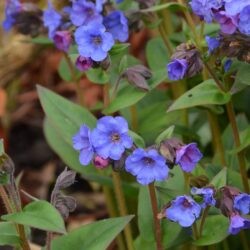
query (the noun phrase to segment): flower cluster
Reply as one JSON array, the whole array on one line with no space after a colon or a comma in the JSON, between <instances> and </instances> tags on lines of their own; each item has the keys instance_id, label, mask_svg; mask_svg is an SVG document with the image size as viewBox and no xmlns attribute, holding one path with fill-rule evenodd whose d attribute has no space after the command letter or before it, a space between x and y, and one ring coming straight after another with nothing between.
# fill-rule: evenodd
<instances>
[{"instance_id":1,"label":"flower cluster","mask_svg":"<svg viewBox=\"0 0 250 250\"><path fill-rule=\"evenodd\" d=\"M211 22L214 20L220 24L221 30L224 33L228 34L232 34L238 31L246 35L250 35L250 28L249 24L250 20L250 0L221 0L217 1L209 0L192 0L190 3L191 7L195 14L197 14L201 18L207 22Z\"/></svg>"},{"instance_id":2,"label":"flower cluster","mask_svg":"<svg viewBox=\"0 0 250 250\"><path fill-rule=\"evenodd\" d=\"M105 9L106 0L96 0L95 2L86 0L75 0L68 6L66 6L60 10L56 10L50 1L48 3L48 8L43 11L42 19L44 27L48 30L48 35L58 49L67 52L72 44L76 43L80 57L77 61L77 69L84 71L90 68L94 62L102 62L108 55L108 53L116 41L123 42L127 41L129 33L128 26L128 21L123 12L112 8ZM25 10L24 5L19 2L19 0L8 0L5 11L6 17L3 23L4 30L9 30L17 23L17 14Z\"/></svg>"},{"instance_id":3,"label":"flower cluster","mask_svg":"<svg viewBox=\"0 0 250 250\"><path fill-rule=\"evenodd\" d=\"M95 155L94 163L99 167L104 167L108 165L108 160L119 160L126 149L131 148L133 144L133 140L128 134L128 126L127 121L122 117L118 116L116 117L106 116L99 119L95 128L91 131L89 127L84 124L81 127L78 133L72 137L73 143L73 147L80 152L79 156L79 160L82 165L88 165L92 160Z\"/></svg>"},{"instance_id":4,"label":"flower cluster","mask_svg":"<svg viewBox=\"0 0 250 250\"><path fill-rule=\"evenodd\" d=\"M208 206L214 206L215 204L214 194L215 192L213 188L209 187L206 187L202 188L192 188L191 193L193 195L197 195L201 196L202 200L201 204L197 202L190 196L185 195L177 197L168 204L165 213L166 218L172 221L179 223L180 226L185 227L190 227L199 217L202 210L202 208L206 208Z\"/></svg>"}]
</instances>

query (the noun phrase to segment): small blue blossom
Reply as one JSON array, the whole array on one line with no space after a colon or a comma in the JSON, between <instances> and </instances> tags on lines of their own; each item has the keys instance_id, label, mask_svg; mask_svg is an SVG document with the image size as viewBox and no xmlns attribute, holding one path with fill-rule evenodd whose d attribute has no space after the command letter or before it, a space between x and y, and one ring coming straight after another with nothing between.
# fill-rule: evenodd
<instances>
[{"instance_id":1,"label":"small blue blossom","mask_svg":"<svg viewBox=\"0 0 250 250\"><path fill-rule=\"evenodd\" d=\"M212 22L214 14L214 11L219 9L223 4L223 0L192 0L190 3L192 9L195 14L199 16L207 22Z\"/></svg>"},{"instance_id":2,"label":"small blue blossom","mask_svg":"<svg viewBox=\"0 0 250 250\"><path fill-rule=\"evenodd\" d=\"M176 158L175 163L178 164L179 164L183 171L187 172L191 172L195 167L198 162L199 162L203 155L202 154L198 148L196 143L192 143L179 147L176 151Z\"/></svg>"},{"instance_id":3,"label":"small blue blossom","mask_svg":"<svg viewBox=\"0 0 250 250\"><path fill-rule=\"evenodd\" d=\"M215 206L216 201L213 196L214 194L214 189L209 187L202 188L198 188L194 187L191 190L191 194L194 195L199 195L203 196L203 200L201 206L203 208L207 207L208 206Z\"/></svg>"},{"instance_id":4,"label":"small blue blossom","mask_svg":"<svg viewBox=\"0 0 250 250\"><path fill-rule=\"evenodd\" d=\"M87 25L93 22L97 22L101 23L102 21L102 17L98 12L94 3L83 0L77 0L73 2L72 7L70 13L70 19L75 26Z\"/></svg>"},{"instance_id":5,"label":"small blue blossom","mask_svg":"<svg viewBox=\"0 0 250 250\"><path fill-rule=\"evenodd\" d=\"M245 193L243 193L238 195L237 195L234 200L234 208L244 215L249 214L250 210L250 195Z\"/></svg>"},{"instance_id":6,"label":"small blue blossom","mask_svg":"<svg viewBox=\"0 0 250 250\"><path fill-rule=\"evenodd\" d=\"M239 29L241 33L248 35L250 35L250 4L244 8L240 13L239 18L239 22L238 29Z\"/></svg>"},{"instance_id":7,"label":"small blue blossom","mask_svg":"<svg viewBox=\"0 0 250 250\"><path fill-rule=\"evenodd\" d=\"M183 59L173 59L167 66L168 76L170 80L179 80L184 78L188 68L188 64L187 60Z\"/></svg>"},{"instance_id":8,"label":"small blue blossom","mask_svg":"<svg viewBox=\"0 0 250 250\"><path fill-rule=\"evenodd\" d=\"M113 11L107 15L104 19L103 23L107 30L109 32L112 34L114 39L120 41L120 42L124 42L127 41L128 37L128 31L129 33L128 25L128 21L126 17L124 15L122 11Z\"/></svg>"},{"instance_id":9,"label":"small blue blossom","mask_svg":"<svg viewBox=\"0 0 250 250\"><path fill-rule=\"evenodd\" d=\"M229 233L234 235L238 233L243 229L249 229L250 227L250 220L246 219L242 217L238 214L232 214L230 217L230 225L228 231Z\"/></svg>"},{"instance_id":10,"label":"small blue blossom","mask_svg":"<svg viewBox=\"0 0 250 250\"><path fill-rule=\"evenodd\" d=\"M81 125L80 129L77 134L74 135L72 139L73 143L73 148L79 151L80 152L79 159L80 163L83 165L88 165L91 161L94 155L94 150L91 141L91 135L90 137L91 132L89 128L85 125Z\"/></svg>"},{"instance_id":11,"label":"small blue blossom","mask_svg":"<svg viewBox=\"0 0 250 250\"><path fill-rule=\"evenodd\" d=\"M123 2L125 0L116 0L117 5L118 4Z\"/></svg>"},{"instance_id":12,"label":"small blue blossom","mask_svg":"<svg viewBox=\"0 0 250 250\"><path fill-rule=\"evenodd\" d=\"M75 32L75 39L78 46L78 50L80 55L85 57L89 57L93 60L96 61L100 61L104 60L107 56L108 55L108 51L111 49L114 44L114 40L111 34L107 32L105 28L102 24L98 23L92 23L87 26L82 26L78 28Z\"/></svg>"},{"instance_id":13,"label":"small blue blossom","mask_svg":"<svg viewBox=\"0 0 250 250\"><path fill-rule=\"evenodd\" d=\"M131 173L132 175L136 176L138 183L142 184L143 185L147 185L155 181L163 181L167 178L169 169L168 168L165 161L164 157L161 156L155 149L151 149L147 151L143 149L139 148L135 150L134 150L132 154L131 155L127 157L125 164L125 168L127 172Z\"/></svg>"},{"instance_id":14,"label":"small blue blossom","mask_svg":"<svg viewBox=\"0 0 250 250\"><path fill-rule=\"evenodd\" d=\"M54 35L54 34L58 27L60 26L62 18L60 14L55 10L50 2L48 4L48 9L45 10L43 14L43 18L44 26L48 28L49 34L49 36L52 40Z\"/></svg>"},{"instance_id":15,"label":"small blue blossom","mask_svg":"<svg viewBox=\"0 0 250 250\"><path fill-rule=\"evenodd\" d=\"M211 53L219 47L220 43L220 39L218 37L214 37L206 36L205 38L208 46L209 52L210 53Z\"/></svg>"},{"instance_id":16,"label":"small blue blossom","mask_svg":"<svg viewBox=\"0 0 250 250\"><path fill-rule=\"evenodd\" d=\"M168 207L165 211L166 218L167 218L172 221L177 222L183 227L190 227L200 215L201 210L201 206L197 203L189 196L179 196L175 198L177 199L172 200L171 203L170 207Z\"/></svg>"},{"instance_id":17,"label":"small blue blossom","mask_svg":"<svg viewBox=\"0 0 250 250\"><path fill-rule=\"evenodd\" d=\"M91 140L95 149L96 153L100 156L105 159L110 158L114 160L119 160L127 147L127 149L132 148L133 142L132 138L128 134L128 124L126 120L122 117L118 116L117 117L105 116L98 120L96 128L92 131L91 136Z\"/></svg>"},{"instance_id":18,"label":"small blue blossom","mask_svg":"<svg viewBox=\"0 0 250 250\"><path fill-rule=\"evenodd\" d=\"M231 59L227 59L225 63L224 64L224 71L227 72L229 71L233 62Z\"/></svg>"},{"instance_id":19,"label":"small blue blossom","mask_svg":"<svg viewBox=\"0 0 250 250\"><path fill-rule=\"evenodd\" d=\"M246 6L250 5L250 0L236 0L238 1L232 0L224 0L225 4L225 11L227 14L228 15L233 16L239 14Z\"/></svg>"},{"instance_id":20,"label":"small blue blossom","mask_svg":"<svg viewBox=\"0 0 250 250\"><path fill-rule=\"evenodd\" d=\"M21 11L22 10L22 6L19 0L8 0L7 2L6 0L5 15L5 19L2 24L5 31L9 31L15 23L15 15Z\"/></svg>"}]
</instances>

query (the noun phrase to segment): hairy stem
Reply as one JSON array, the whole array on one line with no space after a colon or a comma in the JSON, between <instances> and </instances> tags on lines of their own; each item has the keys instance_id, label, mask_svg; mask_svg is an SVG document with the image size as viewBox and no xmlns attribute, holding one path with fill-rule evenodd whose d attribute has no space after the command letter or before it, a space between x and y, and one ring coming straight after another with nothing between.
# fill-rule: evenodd
<instances>
[{"instance_id":1,"label":"hairy stem","mask_svg":"<svg viewBox=\"0 0 250 250\"><path fill-rule=\"evenodd\" d=\"M158 214L158 210L157 199L154 184L152 183L148 185L150 197L152 207L154 223L155 231L155 236L157 248L157 250L163 250L163 247L161 241L162 240L161 229L160 221L157 216Z\"/></svg>"},{"instance_id":2,"label":"hairy stem","mask_svg":"<svg viewBox=\"0 0 250 250\"><path fill-rule=\"evenodd\" d=\"M129 213L128 212L126 205L124 194L122 190L122 188L120 176L117 172L112 171L112 175L114 186L116 197L120 213L121 216L125 216ZM133 241L132 232L130 224L128 224L125 228L124 230L127 247L128 250L132 250L134 249L133 245Z\"/></svg>"}]
</instances>

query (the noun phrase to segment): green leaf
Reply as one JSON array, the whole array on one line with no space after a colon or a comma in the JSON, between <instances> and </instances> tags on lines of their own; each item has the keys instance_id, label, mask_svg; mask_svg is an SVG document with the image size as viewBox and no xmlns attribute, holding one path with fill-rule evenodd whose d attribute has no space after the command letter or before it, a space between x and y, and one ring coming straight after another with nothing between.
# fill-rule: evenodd
<instances>
[{"instance_id":1,"label":"green leaf","mask_svg":"<svg viewBox=\"0 0 250 250\"><path fill-rule=\"evenodd\" d=\"M231 151L231 153L238 153L245 149L249 146L250 146L250 127L247 128L243 131L240 133L241 144L240 147L237 148Z\"/></svg>"},{"instance_id":2,"label":"green leaf","mask_svg":"<svg viewBox=\"0 0 250 250\"><path fill-rule=\"evenodd\" d=\"M247 63L241 63L239 66L239 68L235 77L235 84L239 84L250 85L250 65Z\"/></svg>"},{"instance_id":3,"label":"green leaf","mask_svg":"<svg viewBox=\"0 0 250 250\"><path fill-rule=\"evenodd\" d=\"M89 69L86 73L87 78L92 82L94 83L103 84L108 83L110 79L109 76L106 71L101 68L91 68L93 69Z\"/></svg>"},{"instance_id":4,"label":"green leaf","mask_svg":"<svg viewBox=\"0 0 250 250\"><path fill-rule=\"evenodd\" d=\"M151 204L150 199L148 188L147 186L141 186L140 188L138 202L138 225L140 233L140 236L146 241L154 241L154 232L152 208Z\"/></svg>"},{"instance_id":5,"label":"green leaf","mask_svg":"<svg viewBox=\"0 0 250 250\"><path fill-rule=\"evenodd\" d=\"M62 97L43 87L39 86L37 88L40 101L46 116L53 125L57 130L64 140L72 146L72 136L78 131L80 127L83 123L90 127L94 127L96 122L95 117L85 108L75 104Z\"/></svg>"},{"instance_id":6,"label":"green leaf","mask_svg":"<svg viewBox=\"0 0 250 250\"><path fill-rule=\"evenodd\" d=\"M20 243L20 239L18 234L16 230L16 228L14 224L10 222L1 222L0 225L0 246L9 245L19 245Z\"/></svg>"},{"instance_id":7,"label":"green leaf","mask_svg":"<svg viewBox=\"0 0 250 250\"><path fill-rule=\"evenodd\" d=\"M53 45L53 41L47 37L42 37L43 36L39 37L36 37L31 39L31 42L35 44L48 45Z\"/></svg>"},{"instance_id":8,"label":"green leaf","mask_svg":"<svg viewBox=\"0 0 250 250\"><path fill-rule=\"evenodd\" d=\"M146 240L140 236L138 236L134 242L135 250L155 250L156 248L156 244L155 240L151 240L151 241Z\"/></svg>"},{"instance_id":9,"label":"green leaf","mask_svg":"<svg viewBox=\"0 0 250 250\"><path fill-rule=\"evenodd\" d=\"M130 45L129 43L122 43L120 44L115 44L109 52L109 53L111 56L114 55L120 54L120 53L125 51Z\"/></svg>"},{"instance_id":10,"label":"green leaf","mask_svg":"<svg viewBox=\"0 0 250 250\"><path fill-rule=\"evenodd\" d=\"M72 231L67 235L59 237L52 241L52 250L70 250L74 249L81 250L105 250L119 233L120 233L133 217L133 216L129 215L129 216L114 218L107 219L89 224Z\"/></svg>"},{"instance_id":11,"label":"green leaf","mask_svg":"<svg viewBox=\"0 0 250 250\"><path fill-rule=\"evenodd\" d=\"M220 187L226 186L227 182L227 168L225 167L215 176L214 177L210 183L211 184L217 189L222 188Z\"/></svg>"},{"instance_id":12,"label":"green leaf","mask_svg":"<svg viewBox=\"0 0 250 250\"><path fill-rule=\"evenodd\" d=\"M171 137L173 134L175 127L173 124L172 126L171 126L165 130L161 133L159 135L156 139L155 142L156 144L160 144L161 142L162 141L167 139Z\"/></svg>"},{"instance_id":13,"label":"green leaf","mask_svg":"<svg viewBox=\"0 0 250 250\"><path fill-rule=\"evenodd\" d=\"M228 234L228 230L229 224L228 218L222 215L215 215L207 217L207 218L205 222L203 230L202 235L199 239L193 242L196 245L201 246L205 246L215 244L220 242L226 238Z\"/></svg>"},{"instance_id":14,"label":"green leaf","mask_svg":"<svg viewBox=\"0 0 250 250\"><path fill-rule=\"evenodd\" d=\"M191 89L181 96L172 104L168 110L168 112L176 110L205 105L219 105L227 103L230 100L231 96L229 93L225 93L220 90L217 86L214 81L210 79L210 80L205 81Z\"/></svg>"},{"instance_id":15,"label":"green leaf","mask_svg":"<svg viewBox=\"0 0 250 250\"><path fill-rule=\"evenodd\" d=\"M129 134L133 139L134 142L136 146L141 148L145 148L145 143L142 137L134 132L130 130L129 133Z\"/></svg>"},{"instance_id":16,"label":"green leaf","mask_svg":"<svg viewBox=\"0 0 250 250\"><path fill-rule=\"evenodd\" d=\"M177 11L184 10L185 12L186 8L184 5L177 3L166 3L164 4L156 5L152 7L145 9L144 9L140 11L144 13L160 11L164 9L167 9L171 11Z\"/></svg>"},{"instance_id":17,"label":"green leaf","mask_svg":"<svg viewBox=\"0 0 250 250\"><path fill-rule=\"evenodd\" d=\"M58 71L58 72L60 76L64 81L68 82L72 80L71 73L69 66L65 58L63 57L60 62L59 64Z\"/></svg>"},{"instance_id":18,"label":"green leaf","mask_svg":"<svg viewBox=\"0 0 250 250\"><path fill-rule=\"evenodd\" d=\"M0 139L0 155L1 157L4 153L4 143L3 139Z\"/></svg>"},{"instance_id":19,"label":"green leaf","mask_svg":"<svg viewBox=\"0 0 250 250\"><path fill-rule=\"evenodd\" d=\"M60 214L57 209L52 206L49 202L45 201L34 201L24 207L22 211L20 212L4 215L1 218L4 220L14 222L18 224L26 225L32 227L48 231L60 233L65 233L65 227L64 222Z\"/></svg>"}]
</instances>

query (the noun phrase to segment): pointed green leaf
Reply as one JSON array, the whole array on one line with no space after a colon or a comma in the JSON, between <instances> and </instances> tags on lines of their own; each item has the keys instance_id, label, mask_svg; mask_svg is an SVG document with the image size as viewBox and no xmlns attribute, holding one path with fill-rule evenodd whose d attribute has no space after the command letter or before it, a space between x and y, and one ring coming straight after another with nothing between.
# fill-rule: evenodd
<instances>
[{"instance_id":1,"label":"pointed green leaf","mask_svg":"<svg viewBox=\"0 0 250 250\"><path fill-rule=\"evenodd\" d=\"M163 3L165 4L156 5L152 7L145 9L144 9L140 11L144 13L160 11L164 9L167 9L171 11L175 11L186 10L186 7L184 5L177 3Z\"/></svg>"},{"instance_id":2,"label":"pointed green leaf","mask_svg":"<svg viewBox=\"0 0 250 250\"><path fill-rule=\"evenodd\" d=\"M235 84L239 84L250 85L250 67L249 63L240 63L239 68L235 77Z\"/></svg>"},{"instance_id":3,"label":"pointed green leaf","mask_svg":"<svg viewBox=\"0 0 250 250\"><path fill-rule=\"evenodd\" d=\"M1 218L4 220L13 222L24 225L48 231L60 233L65 233L65 227L64 222L60 214L49 202L45 201L34 201L24 207L22 211L20 212L4 215Z\"/></svg>"},{"instance_id":4,"label":"pointed green leaf","mask_svg":"<svg viewBox=\"0 0 250 250\"><path fill-rule=\"evenodd\" d=\"M217 189L218 189L226 185L227 183L227 169L225 166L212 180L210 184L211 184Z\"/></svg>"},{"instance_id":5,"label":"pointed green leaf","mask_svg":"<svg viewBox=\"0 0 250 250\"><path fill-rule=\"evenodd\" d=\"M105 250L119 233L120 233L133 217L134 216L129 216L114 218L112 218L96 222L83 226L71 232L67 235L59 237L52 241L52 250L70 250L74 249L81 250Z\"/></svg>"},{"instance_id":6,"label":"pointed green leaf","mask_svg":"<svg viewBox=\"0 0 250 250\"><path fill-rule=\"evenodd\" d=\"M101 68L91 68L93 69L89 69L86 73L87 78L92 82L98 84L104 84L109 82L110 80L110 78L107 72Z\"/></svg>"},{"instance_id":7,"label":"pointed green leaf","mask_svg":"<svg viewBox=\"0 0 250 250\"><path fill-rule=\"evenodd\" d=\"M208 217L205 222L203 230L202 235L199 239L193 242L195 245L202 246L212 245L220 242L226 238L228 234L229 220L225 216L221 215L214 215Z\"/></svg>"},{"instance_id":8,"label":"pointed green leaf","mask_svg":"<svg viewBox=\"0 0 250 250\"><path fill-rule=\"evenodd\" d=\"M9 245L19 245L20 243L20 239L15 226L13 223L9 222L1 222L0 225L0 246Z\"/></svg>"},{"instance_id":9,"label":"pointed green leaf","mask_svg":"<svg viewBox=\"0 0 250 250\"><path fill-rule=\"evenodd\" d=\"M129 134L133 139L134 142L137 147L145 148L143 147L145 147L145 143L143 138L141 136L130 130L129 133Z\"/></svg>"},{"instance_id":10,"label":"pointed green leaf","mask_svg":"<svg viewBox=\"0 0 250 250\"><path fill-rule=\"evenodd\" d=\"M205 81L191 89L181 96L172 104L168 110L168 112L176 110L205 105L219 105L227 103L230 100L231 96L229 93L225 93L220 90L217 86L214 81L210 79L210 80Z\"/></svg>"},{"instance_id":11,"label":"pointed green leaf","mask_svg":"<svg viewBox=\"0 0 250 250\"><path fill-rule=\"evenodd\" d=\"M156 139L155 142L156 144L160 144L161 142L162 141L167 139L171 137L173 134L175 126L173 125L171 126L165 130L160 134L159 135Z\"/></svg>"}]
</instances>

